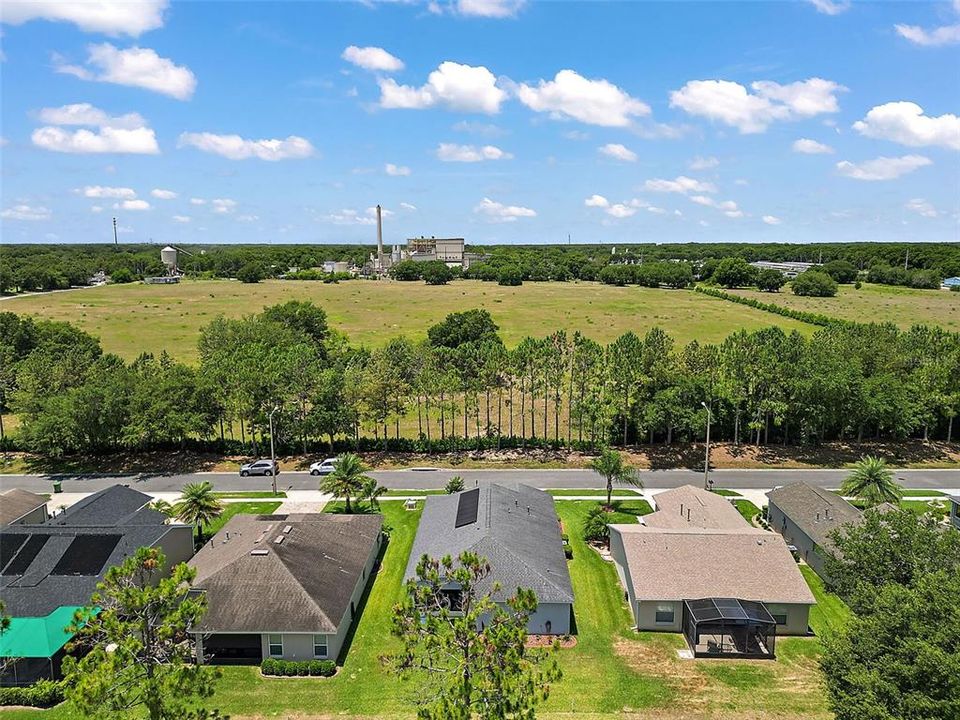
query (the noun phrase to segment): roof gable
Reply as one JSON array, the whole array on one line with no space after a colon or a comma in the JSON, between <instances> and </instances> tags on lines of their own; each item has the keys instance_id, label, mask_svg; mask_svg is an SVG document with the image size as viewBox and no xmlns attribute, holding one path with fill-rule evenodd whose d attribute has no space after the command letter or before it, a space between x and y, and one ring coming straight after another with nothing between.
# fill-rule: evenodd
<instances>
[{"instance_id":1,"label":"roof gable","mask_svg":"<svg viewBox=\"0 0 960 720\"><path fill-rule=\"evenodd\" d=\"M832 533L843 526L861 522L864 513L836 493L802 482L797 482L774 489L767 494L770 501L818 546L828 549L835 547L831 537Z\"/></svg>"}]
</instances>

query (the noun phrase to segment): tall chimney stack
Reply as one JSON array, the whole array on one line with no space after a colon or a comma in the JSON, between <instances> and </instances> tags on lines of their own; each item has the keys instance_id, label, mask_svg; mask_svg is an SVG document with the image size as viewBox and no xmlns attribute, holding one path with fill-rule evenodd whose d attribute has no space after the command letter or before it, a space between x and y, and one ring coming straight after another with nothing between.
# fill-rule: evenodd
<instances>
[{"instance_id":1,"label":"tall chimney stack","mask_svg":"<svg viewBox=\"0 0 960 720\"><path fill-rule=\"evenodd\" d=\"M376 207L377 223L378 262L380 271L382 270L384 261L382 227L382 209L379 203Z\"/></svg>"}]
</instances>

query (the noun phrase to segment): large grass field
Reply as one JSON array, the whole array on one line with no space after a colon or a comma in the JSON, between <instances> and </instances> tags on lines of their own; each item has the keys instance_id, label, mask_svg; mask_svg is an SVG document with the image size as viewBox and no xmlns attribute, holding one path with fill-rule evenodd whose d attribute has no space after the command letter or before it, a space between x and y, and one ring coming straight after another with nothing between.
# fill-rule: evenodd
<instances>
[{"instance_id":1,"label":"large grass field","mask_svg":"<svg viewBox=\"0 0 960 720\"><path fill-rule=\"evenodd\" d=\"M655 717L659 720L786 718L797 720L827 720L830 715L816 666L821 644L814 638L779 638L776 661L681 660L675 652L685 644L678 634L636 633L613 566L585 544L580 533L583 521L595 500L557 502L558 513L570 538L574 556L569 565L575 596L577 646L559 651L558 658L563 674L538 718L567 718ZM403 575L421 512L404 510L400 501L383 501L381 507L391 534L379 573L361 604L360 618L342 668L334 678L262 678L257 667L224 667L213 703L232 718L297 717L413 718L418 688L415 682L400 679L384 667L383 656L397 648L397 641L389 635L391 608L401 597ZM843 621L845 608L828 598L816 577L807 576L823 610L810 616L818 634ZM10 710L3 717L57 720L77 717L64 705L48 711ZM612 521L636 523L636 515L651 511L644 501L624 501ZM339 504L330 504L326 511L338 511Z\"/></svg>"},{"instance_id":2,"label":"large grass field","mask_svg":"<svg viewBox=\"0 0 960 720\"><path fill-rule=\"evenodd\" d=\"M269 281L254 285L222 281L188 281L173 286L130 284L4 299L0 309L50 319L70 321L100 338L105 350L132 360L143 351L158 353L163 350L182 360L195 361L198 330L219 315L236 318L261 311L263 307L293 299L312 300L326 309L331 325L347 335L352 342L376 346L399 334L423 339L428 328L449 313L479 307L488 309L501 329L502 338L511 347L527 336L542 337L562 327L569 333L578 330L599 342L608 342L630 329L640 334L657 325L665 329L679 342L717 342L739 328L756 329L774 324L808 333L815 329L810 325L689 291L610 286L594 283L528 283L516 288L475 281L458 281L446 286L427 286L422 283L352 281L336 284L302 281Z\"/></svg>"},{"instance_id":3,"label":"large grass field","mask_svg":"<svg viewBox=\"0 0 960 720\"><path fill-rule=\"evenodd\" d=\"M960 294L941 290L922 290L864 283L858 291L851 285L840 285L837 296L830 298L802 297L793 294L787 285L780 293L764 293L753 290L735 290L730 292L798 310L822 313L829 316L858 322L891 322L905 329L915 324L939 325L954 332L960 332Z\"/></svg>"}]
</instances>

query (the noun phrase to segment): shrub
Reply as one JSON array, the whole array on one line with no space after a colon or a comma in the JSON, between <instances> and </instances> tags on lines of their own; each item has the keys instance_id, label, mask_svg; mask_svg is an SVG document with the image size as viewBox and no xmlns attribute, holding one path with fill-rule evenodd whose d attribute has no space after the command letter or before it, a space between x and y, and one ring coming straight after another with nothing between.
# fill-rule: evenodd
<instances>
[{"instance_id":1,"label":"shrub","mask_svg":"<svg viewBox=\"0 0 960 720\"><path fill-rule=\"evenodd\" d=\"M501 270L498 276L498 284L502 286L518 286L522 285L523 281L522 273L519 269L512 267L506 267Z\"/></svg>"},{"instance_id":2,"label":"shrub","mask_svg":"<svg viewBox=\"0 0 960 720\"><path fill-rule=\"evenodd\" d=\"M453 476L446 484L444 489L447 494L451 494L463 491L464 489L464 482L461 476Z\"/></svg>"},{"instance_id":3,"label":"shrub","mask_svg":"<svg viewBox=\"0 0 960 720\"><path fill-rule=\"evenodd\" d=\"M606 542L609 537L609 529L607 523L607 514L601 505L596 504L589 512L583 523L583 536L586 541L591 542Z\"/></svg>"},{"instance_id":4,"label":"shrub","mask_svg":"<svg viewBox=\"0 0 960 720\"><path fill-rule=\"evenodd\" d=\"M395 264L389 269L388 274L392 279L400 281L415 281L421 279L421 265L415 261L411 260L404 260Z\"/></svg>"},{"instance_id":5,"label":"shrub","mask_svg":"<svg viewBox=\"0 0 960 720\"><path fill-rule=\"evenodd\" d=\"M756 285L759 290L769 292L778 292L786 282L784 275L778 270L771 268L763 268L758 271L756 275Z\"/></svg>"},{"instance_id":6,"label":"shrub","mask_svg":"<svg viewBox=\"0 0 960 720\"><path fill-rule=\"evenodd\" d=\"M261 673L266 676L283 677L330 677L336 673L336 663L331 660L320 660L292 661L273 658L267 658L261 662Z\"/></svg>"},{"instance_id":7,"label":"shrub","mask_svg":"<svg viewBox=\"0 0 960 720\"><path fill-rule=\"evenodd\" d=\"M823 297L832 297L836 295L837 291L837 281L826 273L818 270L807 270L796 277L791 284L791 288L794 294L800 296Z\"/></svg>"},{"instance_id":8,"label":"shrub","mask_svg":"<svg viewBox=\"0 0 960 720\"><path fill-rule=\"evenodd\" d=\"M133 273L127 268L119 268L111 273L110 278L113 283L118 284L124 284L133 282L136 279Z\"/></svg>"},{"instance_id":9,"label":"shrub","mask_svg":"<svg viewBox=\"0 0 960 720\"><path fill-rule=\"evenodd\" d=\"M444 285L454 278L453 272L443 261L431 261L422 263L421 276L427 285Z\"/></svg>"},{"instance_id":10,"label":"shrub","mask_svg":"<svg viewBox=\"0 0 960 720\"><path fill-rule=\"evenodd\" d=\"M823 265L820 269L839 283L844 284L848 284L855 281L858 275L858 271L852 263L842 260L834 260Z\"/></svg>"},{"instance_id":11,"label":"shrub","mask_svg":"<svg viewBox=\"0 0 960 720\"><path fill-rule=\"evenodd\" d=\"M728 288L732 288L753 285L755 281L756 269L742 258L722 258L712 273L711 279L715 283Z\"/></svg>"},{"instance_id":12,"label":"shrub","mask_svg":"<svg viewBox=\"0 0 960 720\"><path fill-rule=\"evenodd\" d=\"M237 272L237 279L245 283L258 283L266 277L264 269L259 263L249 262L241 267Z\"/></svg>"},{"instance_id":13,"label":"shrub","mask_svg":"<svg viewBox=\"0 0 960 720\"><path fill-rule=\"evenodd\" d=\"M17 687L0 687L0 706L25 706L43 708L49 708L64 701L64 683L47 680L40 680L31 686Z\"/></svg>"}]
</instances>

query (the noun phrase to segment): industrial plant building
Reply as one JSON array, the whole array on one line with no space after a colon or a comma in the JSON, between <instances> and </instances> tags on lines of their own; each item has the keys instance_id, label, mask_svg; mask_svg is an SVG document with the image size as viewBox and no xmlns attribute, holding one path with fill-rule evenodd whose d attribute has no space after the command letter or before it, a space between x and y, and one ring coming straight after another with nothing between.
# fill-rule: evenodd
<instances>
[{"instance_id":1,"label":"industrial plant building","mask_svg":"<svg viewBox=\"0 0 960 720\"><path fill-rule=\"evenodd\" d=\"M794 278L798 275L818 265L817 263L797 262L780 262L756 261L749 264L757 269L771 269L779 271L787 278Z\"/></svg>"}]
</instances>

